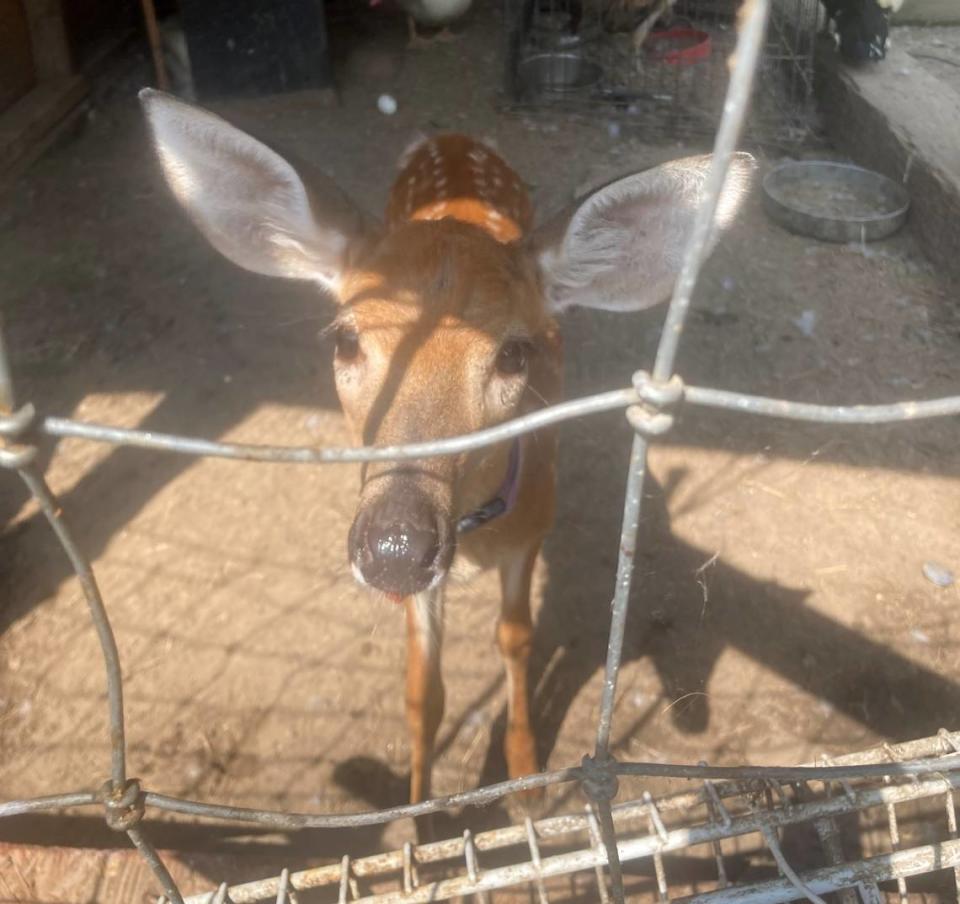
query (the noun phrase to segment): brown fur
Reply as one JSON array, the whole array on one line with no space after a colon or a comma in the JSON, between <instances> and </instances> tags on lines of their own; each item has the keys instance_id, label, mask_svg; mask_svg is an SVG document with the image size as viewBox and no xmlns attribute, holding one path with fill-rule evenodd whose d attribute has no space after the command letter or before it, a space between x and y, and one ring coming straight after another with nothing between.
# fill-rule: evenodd
<instances>
[{"instance_id":1,"label":"brown fur","mask_svg":"<svg viewBox=\"0 0 960 904\"><path fill-rule=\"evenodd\" d=\"M576 305L620 311L641 310L664 300L677 278L678 250L687 241L709 180L710 158L689 158L616 180L531 234L532 206L519 178L491 148L458 134L423 141L405 155L389 200L384 228L364 217L330 178L298 170L269 148L213 115L147 88L140 94L163 171L175 195L213 246L243 268L265 275L314 280L336 296L340 306L335 367L338 393L358 443L379 445L426 441L477 431L560 400L562 343L551 313ZM537 769L525 673L531 641L530 579L540 544L554 517L555 437L551 429L521 438L522 460L513 510L459 537L459 556L453 558L457 521L498 495L509 470L512 442L454 456L368 465L348 546L357 579L393 594L415 593L406 603L408 642L407 709L412 738L411 798L428 797L432 744L444 710L439 654L442 632L442 590L448 569L499 567L503 601L496 636L508 670L509 718L505 752L511 777ZM721 199L716 232L731 222L756 165L749 155L736 155Z\"/></svg>"},{"instance_id":2,"label":"brown fur","mask_svg":"<svg viewBox=\"0 0 960 904\"><path fill-rule=\"evenodd\" d=\"M531 203L515 174L491 150L463 136L444 136L414 150L396 180L387 209L387 234L360 255L354 268L341 280L341 318L363 337L366 366L377 369L379 378L340 392L345 412L360 442L380 445L446 437L475 431L559 400L562 360L558 327L545 310L538 273L522 243L532 219ZM523 467L514 511L459 539L460 564L500 569L504 600L496 637L507 668L510 693L506 757L511 777L537 771L534 737L530 723L526 669L532 632L529 598L530 577L539 547L554 518L555 440L553 430L523 437ZM415 462L418 480L439 511L453 521L489 500L505 479L510 442L468 454ZM438 658L419 641L413 600L407 602L408 653L406 706L412 744L411 800L428 796L431 750L444 705ZM491 413L481 393L500 344L517 334L532 342L526 387L518 403L507 411ZM390 490L392 474L410 471L410 463L381 463L366 468L361 508ZM435 172L443 175L439 192Z\"/></svg>"},{"instance_id":3,"label":"brown fur","mask_svg":"<svg viewBox=\"0 0 960 904\"><path fill-rule=\"evenodd\" d=\"M532 223L532 204L518 176L492 149L463 134L446 134L421 142L405 156L391 192L386 214L387 228L392 229L406 222L420 220L440 220L450 217L476 226L488 232L500 242L516 241L530 230Z\"/></svg>"}]
</instances>

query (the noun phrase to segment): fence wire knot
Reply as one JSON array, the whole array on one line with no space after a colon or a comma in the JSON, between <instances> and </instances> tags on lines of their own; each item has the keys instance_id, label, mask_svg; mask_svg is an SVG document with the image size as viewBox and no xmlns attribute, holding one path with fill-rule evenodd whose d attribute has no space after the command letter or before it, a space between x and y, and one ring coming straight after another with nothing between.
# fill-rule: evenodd
<instances>
[{"instance_id":1,"label":"fence wire knot","mask_svg":"<svg viewBox=\"0 0 960 904\"><path fill-rule=\"evenodd\" d=\"M18 469L30 463L35 458L37 451L34 446L22 444L16 442L31 426L35 417L35 407L31 404L26 404L13 413L7 414L0 413L0 467L11 469Z\"/></svg>"},{"instance_id":2,"label":"fence wire knot","mask_svg":"<svg viewBox=\"0 0 960 904\"><path fill-rule=\"evenodd\" d=\"M633 375L633 386L642 403L627 408L626 414L628 421L637 432L648 438L665 434L672 428L674 421L673 415L664 410L674 406L684 398L684 385L680 376L675 374L667 381L656 380L648 372L640 370Z\"/></svg>"},{"instance_id":3,"label":"fence wire knot","mask_svg":"<svg viewBox=\"0 0 960 904\"><path fill-rule=\"evenodd\" d=\"M105 819L108 826L115 831L127 831L137 825L143 817L145 807L144 796L138 779L129 779L123 786L117 787L110 779L101 786L99 796L105 807Z\"/></svg>"},{"instance_id":4,"label":"fence wire knot","mask_svg":"<svg viewBox=\"0 0 960 904\"><path fill-rule=\"evenodd\" d=\"M616 797L619 789L619 782L615 770L618 761L608 754L598 754L597 756L585 755L581 762L581 774L580 783L584 792L593 803L608 803Z\"/></svg>"}]
</instances>

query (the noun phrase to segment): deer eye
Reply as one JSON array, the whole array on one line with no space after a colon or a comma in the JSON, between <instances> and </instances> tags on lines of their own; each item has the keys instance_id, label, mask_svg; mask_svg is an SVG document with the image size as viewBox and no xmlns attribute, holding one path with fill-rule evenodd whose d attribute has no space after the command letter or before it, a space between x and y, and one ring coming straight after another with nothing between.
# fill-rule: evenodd
<instances>
[{"instance_id":1,"label":"deer eye","mask_svg":"<svg viewBox=\"0 0 960 904\"><path fill-rule=\"evenodd\" d=\"M523 373L527 370L528 358L532 348L531 344L524 340L512 339L504 342L498 353L496 361L496 369L499 374L505 376L515 376Z\"/></svg>"},{"instance_id":2,"label":"deer eye","mask_svg":"<svg viewBox=\"0 0 960 904\"><path fill-rule=\"evenodd\" d=\"M359 344L359 338L356 330L351 327L344 325L339 325L336 330L335 337L336 356L340 361L347 362L354 360L358 357L360 349Z\"/></svg>"}]
</instances>

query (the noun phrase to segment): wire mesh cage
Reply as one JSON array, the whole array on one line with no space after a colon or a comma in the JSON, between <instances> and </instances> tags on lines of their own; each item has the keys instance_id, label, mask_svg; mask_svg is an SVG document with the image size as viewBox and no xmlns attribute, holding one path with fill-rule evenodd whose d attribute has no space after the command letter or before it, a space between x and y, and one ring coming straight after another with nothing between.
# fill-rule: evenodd
<instances>
[{"instance_id":1,"label":"wire mesh cage","mask_svg":"<svg viewBox=\"0 0 960 904\"><path fill-rule=\"evenodd\" d=\"M941 731L937 736L841 756L798 769L711 770L741 775L729 780L694 779L679 790L653 797L648 793L612 808L627 901L740 902L777 902L801 899L824 904L821 895L838 891L840 904L879 904L887 893L905 898L914 889L947 901L960 891L960 858L955 799L960 773L947 769L960 748L960 733ZM606 855L594 812L588 806L584 814L567 814L424 844L305 870L208 891L186 899L185 904L248 903L288 900L292 889L313 893L318 901L409 902L458 899L553 902L610 902L604 870ZM828 777L840 768L849 777L835 781ZM909 767L924 759L926 775Z\"/></svg>"},{"instance_id":2,"label":"wire mesh cage","mask_svg":"<svg viewBox=\"0 0 960 904\"><path fill-rule=\"evenodd\" d=\"M714 134L720 118L729 77L728 60L735 38L736 0L507 0L506 95L516 109L545 109L603 115L618 127L622 124L642 130L644 136L656 139L695 138ZM816 131L813 98L814 47L821 20L819 0L776 0L772 6L747 132L752 142L797 145L809 139Z\"/></svg>"}]
</instances>

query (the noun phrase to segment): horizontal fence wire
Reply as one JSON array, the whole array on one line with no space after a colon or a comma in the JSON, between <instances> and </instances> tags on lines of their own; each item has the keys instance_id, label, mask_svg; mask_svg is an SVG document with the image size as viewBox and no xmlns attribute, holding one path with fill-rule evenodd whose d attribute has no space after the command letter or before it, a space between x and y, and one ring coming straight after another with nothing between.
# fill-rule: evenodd
<instances>
[{"instance_id":1,"label":"horizontal fence wire","mask_svg":"<svg viewBox=\"0 0 960 904\"><path fill-rule=\"evenodd\" d=\"M381 824L403 818L414 818L465 807L483 807L513 794L556 785L583 781L587 773L579 766L506 781L414 804L350 814L314 814L213 804L146 791L141 801L145 807L172 813L259 825L283 830L354 828ZM607 771L613 776L723 781L774 782L840 781L865 778L922 777L960 770L960 753L947 756L909 761L825 766L719 766L619 761L611 763ZM97 792L78 791L0 803L0 818L28 813L103 804L103 795Z\"/></svg>"},{"instance_id":2,"label":"horizontal fence wire","mask_svg":"<svg viewBox=\"0 0 960 904\"><path fill-rule=\"evenodd\" d=\"M477 433L402 446L354 448L325 448L237 444L53 418L37 418L32 404L17 408L0 329L0 467L17 471L53 529L78 578L98 636L106 670L111 757L109 779L98 789L0 803L0 817L75 807L101 806L108 827L126 834L144 857L168 901L183 904L176 884L144 832L142 821L145 809L283 828L348 828L468 806L480 806L516 792L569 782L578 782L593 807L588 817L593 843L576 869L608 868L613 900L625 902L620 858L635 856L629 842L617 843L615 800L618 776L672 777L724 782L844 782L876 776L906 776L919 783L960 768L960 755L913 762L801 767L719 767L617 762L609 751L610 736L645 475L648 441L667 432L674 424L674 411L682 404L826 424L881 424L960 414L960 397L879 405L825 406L775 399L722 390L684 385L672 368L700 269L706 258L721 190L742 128L767 21L769 0L744 0L732 74L705 195L683 255L681 273L669 305L652 375L639 371L630 387L562 403ZM311 464L420 458L450 455L498 443L569 419L624 408L635 435L625 496L617 575L611 609L611 627L595 747L579 766L534 775L412 805L358 814L305 814L224 806L176 798L144 790L136 779L128 778L124 728L122 673L112 630L92 569L67 526L54 494L32 464L38 452L33 442L39 434L208 457ZM469 878L482 893L496 872L479 869L474 841L465 839ZM511 881L539 881L568 867L538 853L531 862L532 876ZM225 885L209 900L227 900ZM607 890L601 883L600 900L607 900ZM285 886L276 899L288 896Z\"/></svg>"},{"instance_id":3,"label":"horizontal fence wire","mask_svg":"<svg viewBox=\"0 0 960 904\"><path fill-rule=\"evenodd\" d=\"M347 463L449 456L474 450L537 431L545 427L590 415L654 402L647 388L655 386L642 371L638 375L639 387L614 390L551 406L494 427L461 436L427 442L393 446L328 448L219 442L160 432L123 428L49 416L40 422L39 431L53 437L84 439L97 442L187 455L264 462L303 464ZM960 415L960 396L873 405L827 405L806 403L687 385L677 402L695 406L729 410L775 418L826 424L875 425L956 415ZM0 435L5 428L0 418Z\"/></svg>"}]
</instances>

